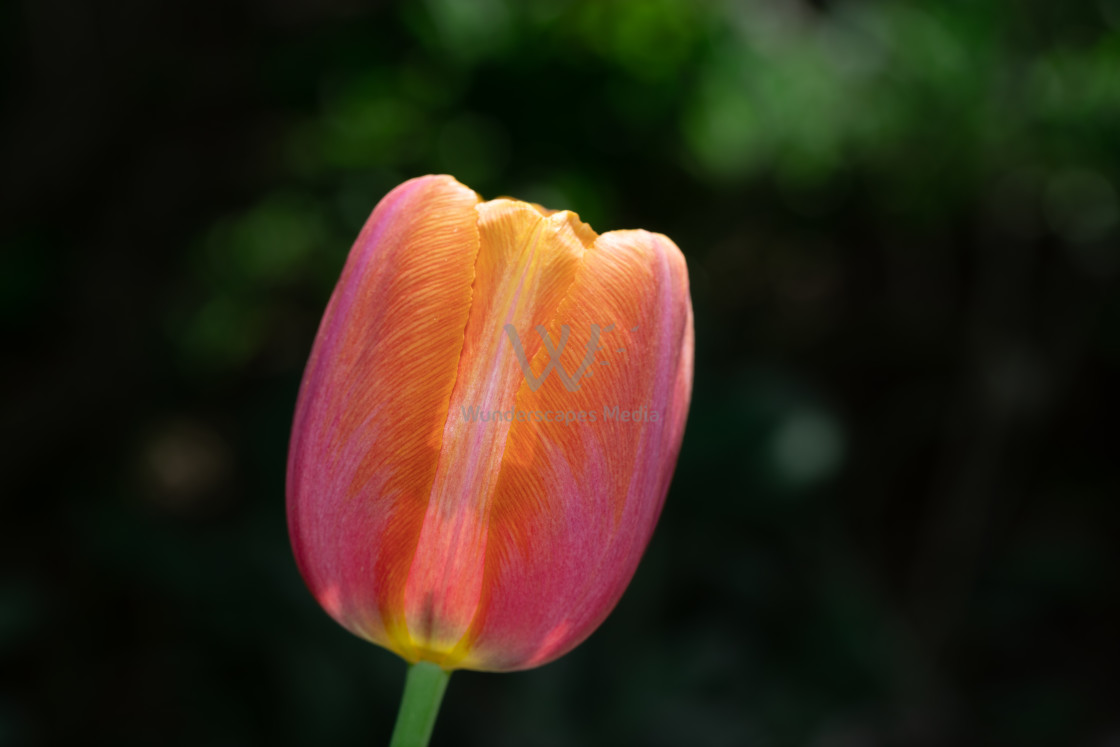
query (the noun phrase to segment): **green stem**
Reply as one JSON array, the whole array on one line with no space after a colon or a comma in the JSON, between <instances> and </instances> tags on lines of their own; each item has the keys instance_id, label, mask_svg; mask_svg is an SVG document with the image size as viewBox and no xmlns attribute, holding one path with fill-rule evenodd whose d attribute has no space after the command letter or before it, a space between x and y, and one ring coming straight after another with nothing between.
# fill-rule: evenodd
<instances>
[{"instance_id":1,"label":"green stem","mask_svg":"<svg viewBox=\"0 0 1120 747\"><path fill-rule=\"evenodd\" d=\"M431 736L442 698L450 677L450 672L445 671L436 664L426 661L421 661L409 667L398 716L389 747L426 747Z\"/></svg>"}]
</instances>

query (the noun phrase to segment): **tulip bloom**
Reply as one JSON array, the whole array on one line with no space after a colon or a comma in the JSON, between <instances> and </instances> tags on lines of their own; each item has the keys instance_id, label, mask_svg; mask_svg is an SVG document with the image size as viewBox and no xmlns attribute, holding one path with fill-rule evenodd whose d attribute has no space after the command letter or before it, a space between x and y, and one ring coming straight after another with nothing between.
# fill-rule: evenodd
<instances>
[{"instance_id":1,"label":"tulip bloom","mask_svg":"<svg viewBox=\"0 0 1120 747\"><path fill-rule=\"evenodd\" d=\"M302 381L292 432L287 477L287 517L294 554L307 585L324 609L345 628L414 662L428 661L446 670L510 671L542 665L574 648L602 622L622 595L650 538L668 489L682 439L692 383L693 325L686 264L680 250L665 236L636 229L597 235L574 214L507 199L485 201L447 175L408 180L381 200L358 237L325 312Z\"/></svg>"}]
</instances>

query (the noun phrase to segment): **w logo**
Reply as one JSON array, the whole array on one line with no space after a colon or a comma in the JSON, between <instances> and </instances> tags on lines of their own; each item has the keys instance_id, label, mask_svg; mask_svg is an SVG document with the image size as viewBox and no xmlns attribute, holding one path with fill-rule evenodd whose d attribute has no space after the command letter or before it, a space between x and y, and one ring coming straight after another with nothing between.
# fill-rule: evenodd
<instances>
[{"instance_id":1,"label":"w logo","mask_svg":"<svg viewBox=\"0 0 1120 747\"><path fill-rule=\"evenodd\" d=\"M512 345L530 390L534 392L538 390L551 372L559 375L567 391L577 391L580 387L579 380L585 375L591 375L587 369L594 361L596 352L599 348L599 337L602 332L610 332L615 328L613 324L603 328L595 324L590 325L590 336L586 346L586 353L579 367L570 375L561 364L561 357L565 349L570 333L569 325L562 325L560 338L557 344L553 343L544 326L538 324L535 328L549 356L549 361L538 377L531 368L518 333L512 324L505 324L504 329Z\"/></svg>"}]
</instances>

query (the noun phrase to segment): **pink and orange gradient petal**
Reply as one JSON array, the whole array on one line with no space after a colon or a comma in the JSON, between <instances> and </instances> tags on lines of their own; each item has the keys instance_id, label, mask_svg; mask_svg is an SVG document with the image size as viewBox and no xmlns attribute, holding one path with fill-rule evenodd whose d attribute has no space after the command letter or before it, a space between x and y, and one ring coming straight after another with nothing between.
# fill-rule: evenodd
<instances>
[{"instance_id":1,"label":"pink and orange gradient petal","mask_svg":"<svg viewBox=\"0 0 1120 747\"><path fill-rule=\"evenodd\" d=\"M506 445L508 423L493 423L483 428L462 420L463 408L504 409L510 406L524 377L503 330L506 324L527 328L548 321L573 280L586 247L564 214L546 217L522 203L498 199L478 206L481 246L475 272L475 292L443 437L443 446L406 589L405 608L411 636L432 660L448 663L476 613L482 588L484 562L487 550L487 516Z\"/></svg>"},{"instance_id":2,"label":"pink and orange gradient petal","mask_svg":"<svg viewBox=\"0 0 1120 747\"><path fill-rule=\"evenodd\" d=\"M469 311L479 239L475 209L477 194L448 177L424 177L401 184L378 205L356 241L324 315L305 373L293 425L288 474L288 517L294 554L310 590L334 619L358 635L391 648L404 637L402 603L404 587L437 466L448 408Z\"/></svg>"},{"instance_id":3,"label":"pink and orange gradient petal","mask_svg":"<svg viewBox=\"0 0 1120 747\"><path fill-rule=\"evenodd\" d=\"M692 320L686 268L680 251L665 237L641 231L604 233L589 250L577 278L547 328L552 340L560 339L562 324L583 332L598 324L603 330L593 368L579 380L579 390L570 392L559 377L549 377L538 391L522 385L516 407L523 411L588 413L594 422L515 422L511 428L491 516L485 601L471 633L471 651L463 665L488 670L524 669L555 659L582 641L609 614L631 579L659 516L679 449L691 389ZM577 371L586 352L583 344L568 344L561 359L566 372ZM548 363L543 350L532 365L538 372Z\"/></svg>"}]
</instances>

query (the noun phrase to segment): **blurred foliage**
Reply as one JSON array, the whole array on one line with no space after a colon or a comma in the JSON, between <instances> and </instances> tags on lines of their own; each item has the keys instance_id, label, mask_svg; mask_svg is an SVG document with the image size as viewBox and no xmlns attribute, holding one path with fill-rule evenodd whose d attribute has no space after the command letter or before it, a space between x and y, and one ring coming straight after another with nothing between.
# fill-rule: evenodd
<instances>
[{"instance_id":1,"label":"blurred foliage","mask_svg":"<svg viewBox=\"0 0 1120 747\"><path fill-rule=\"evenodd\" d=\"M488 198L506 194L576 211L598 231L637 226L670 234L688 255L696 311L697 379L689 430L663 520L633 585L608 623L576 652L536 672L454 676L434 744L1105 745L1120 739L1115 672L1120 662L1115 448L1120 360L1120 138L1120 3L656 0L432 0L364 5L353 0L123 3L23 2L0 8L3 96L0 328L8 344L0 516L0 743L373 743L389 735L405 666L330 623L303 588L287 548L283 506L287 432L304 359L347 250L377 200L400 181L422 173L450 172Z\"/></svg>"}]
</instances>

